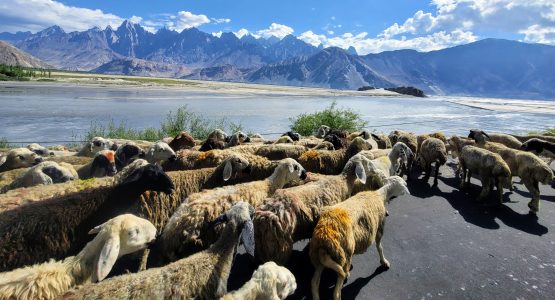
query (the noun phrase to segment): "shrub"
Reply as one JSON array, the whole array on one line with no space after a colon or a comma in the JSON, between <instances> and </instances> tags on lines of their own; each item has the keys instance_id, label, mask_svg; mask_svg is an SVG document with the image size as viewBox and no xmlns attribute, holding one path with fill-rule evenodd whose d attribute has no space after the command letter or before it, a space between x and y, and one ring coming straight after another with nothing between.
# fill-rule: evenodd
<instances>
[{"instance_id":1,"label":"shrub","mask_svg":"<svg viewBox=\"0 0 555 300\"><path fill-rule=\"evenodd\" d=\"M173 137L183 131L190 133L194 137L200 139L205 139L214 129L219 128L224 130L228 129L230 133L243 130L243 126L240 124L229 122L224 118L212 120L188 110L188 106L182 106L174 112L170 111L167 115L165 120L160 124L160 128L151 127L143 129L135 129L128 127L125 122L120 122L117 126L113 119L106 125L98 121L93 121L85 135L85 140L89 140L96 136L100 136L108 138L155 141L167 137Z\"/></svg>"},{"instance_id":2,"label":"shrub","mask_svg":"<svg viewBox=\"0 0 555 300\"><path fill-rule=\"evenodd\" d=\"M366 126L367 122L363 120L360 114L348 108L338 108L335 100L330 106L321 111L309 114L301 114L294 118L290 118L291 124L290 129L305 136L311 135L316 132L321 125L326 125L335 129L343 129L349 131L355 131L360 130Z\"/></svg>"},{"instance_id":3,"label":"shrub","mask_svg":"<svg viewBox=\"0 0 555 300\"><path fill-rule=\"evenodd\" d=\"M0 137L0 148L8 148L9 146L9 145L8 141L6 137Z\"/></svg>"}]
</instances>

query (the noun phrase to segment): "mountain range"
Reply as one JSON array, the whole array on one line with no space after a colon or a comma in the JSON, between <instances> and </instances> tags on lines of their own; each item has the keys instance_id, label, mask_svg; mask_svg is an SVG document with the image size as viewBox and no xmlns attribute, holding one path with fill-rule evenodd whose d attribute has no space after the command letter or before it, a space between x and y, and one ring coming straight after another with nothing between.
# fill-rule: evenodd
<instances>
[{"instance_id":1,"label":"mountain range","mask_svg":"<svg viewBox=\"0 0 555 300\"><path fill-rule=\"evenodd\" d=\"M524 98L555 98L555 47L546 45L496 39L487 39L464 45L428 52L409 50L388 51L376 54L358 55L353 47L348 49L315 47L290 34L282 39L273 37L266 39L245 35L240 38L229 32L217 36L192 28L178 32L163 28L154 33L147 31L140 25L125 21L116 29L109 27L105 29L93 28L86 31L67 33L57 25L33 34L29 32L0 33L0 40L8 41L20 49L57 68L69 70L90 71L101 73L167 77L322 87L341 89L356 89L362 86L384 87L403 86L414 86L429 94Z\"/></svg>"}]
</instances>

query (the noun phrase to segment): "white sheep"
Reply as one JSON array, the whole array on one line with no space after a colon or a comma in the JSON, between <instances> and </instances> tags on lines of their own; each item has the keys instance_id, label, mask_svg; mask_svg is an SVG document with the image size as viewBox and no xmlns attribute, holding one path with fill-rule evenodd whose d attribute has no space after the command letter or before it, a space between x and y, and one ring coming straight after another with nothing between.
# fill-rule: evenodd
<instances>
[{"instance_id":1,"label":"white sheep","mask_svg":"<svg viewBox=\"0 0 555 300\"><path fill-rule=\"evenodd\" d=\"M297 285L294 275L286 268L278 265L274 262L268 262L258 267L253 274L250 280L239 289L223 296L220 300L280 300L284 299L293 293L296 289Z\"/></svg>"},{"instance_id":2,"label":"white sheep","mask_svg":"<svg viewBox=\"0 0 555 300\"><path fill-rule=\"evenodd\" d=\"M227 293L227 283L233 259L237 251L239 241L242 240L248 254L252 255L255 247L253 236L253 226L251 218L254 208L244 202L239 202L214 222L212 226L226 221L225 230L216 243L206 250L162 267L149 269L141 272L113 277L96 284L88 284L64 294L64 299L196 299L217 299Z\"/></svg>"},{"instance_id":3,"label":"white sheep","mask_svg":"<svg viewBox=\"0 0 555 300\"><path fill-rule=\"evenodd\" d=\"M160 163L166 161L176 161L176 155L174 151L167 143L161 142L157 142L147 149L145 155L145 159L150 163Z\"/></svg>"},{"instance_id":4,"label":"white sheep","mask_svg":"<svg viewBox=\"0 0 555 300\"><path fill-rule=\"evenodd\" d=\"M483 200L489 193L491 184L496 184L498 203L502 204L503 186L511 186L511 173L509 167L500 155L484 149L470 145L462 147L459 157L459 164L463 174L460 186L461 189L465 188L469 183L473 172L479 175L482 185L482 190L477 200Z\"/></svg>"},{"instance_id":5,"label":"white sheep","mask_svg":"<svg viewBox=\"0 0 555 300\"><path fill-rule=\"evenodd\" d=\"M3 273L0 273L0 299L56 299L71 288L84 283L101 281L107 276L117 259L122 256L143 249L156 238L156 228L148 221L129 214L125 214L114 218L90 230L89 234L98 233L96 237L83 248L77 255L68 257L61 261L52 261Z\"/></svg>"},{"instance_id":6,"label":"white sheep","mask_svg":"<svg viewBox=\"0 0 555 300\"><path fill-rule=\"evenodd\" d=\"M547 163L531 153L510 148L502 144L491 142L486 142L487 134L477 128L470 131L469 137L474 139L477 146L498 154L505 160L511 171L511 175L520 177L525 186L531 194L532 198L528 205L531 214L538 214L540 206L540 196L539 183L548 184L553 180L554 176L553 172L547 164Z\"/></svg>"},{"instance_id":7,"label":"white sheep","mask_svg":"<svg viewBox=\"0 0 555 300\"><path fill-rule=\"evenodd\" d=\"M118 148L116 144L111 140L100 137L95 137L85 144L76 155L79 156L83 156L94 157L97 152L104 150L112 150L114 151Z\"/></svg>"},{"instance_id":8,"label":"white sheep","mask_svg":"<svg viewBox=\"0 0 555 300\"><path fill-rule=\"evenodd\" d=\"M302 166L293 159L288 158L280 161L271 176L264 180L245 183L207 190L189 195L171 217L163 230L161 238L163 252L171 261L206 248L217 239L221 230L213 229L206 225L237 202L244 201L255 207L262 203L262 201L279 189L289 184L306 179L306 172Z\"/></svg>"},{"instance_id":9,"label":"white sheep","mask_svg":"<svg viewBox=\"0 0 555 300\"><path fill-rule=\"evenodd\" d=\"M313 300L319 300L319 288L321 274L324 268L329 268L335 271L338 275L334 291L334 300L341 299L341 291L344 281L348 277L353 254L363 254L375 240L381 264L384 268L389 268L390 264L384 256L381 241L383 236L386 213L385 203L398 196L409 194L405 181L396 175L386 179L383 187L376 191L361 192L342 202L326 208L320 216L309 244L309 255L315 270L311 284Z\"/></svg>"},{"instance_id":10,"label":"white sheep","mask_svg":"<svg viewBox=\"0 0 555 300\"><path fill-rule=\"evenodd\" d=\"M0 172L3 172L15 169L22 168L30 167L39 163L43 161L42 157L41 157L27 148L17 148L9 151L7 153L4 157L4 162L0 166Z\"/></svg>"},{"instance_id":11,"label":"white sheep","mask_svg":"<svg viewBox=\"0 0 555 300\"><path fill-rule=\"evenodd\" d=\"M24 173L8 185L0 189L0 193L4 193L10 190L23 187L29 187L39 185L47 185L57 183L61 183L76 179L75 171L71 165L62 166L55 162L49 161L44 161L30 168Z\"/></svg>"},{"instance_id":12,"label":"white sheep","mask_svg":"<svg viewBox=\"0 0 555 300\"><path fill-rule=\"evenodd\" d=\"M273 196L265 200L262 205L257 207L253 221L255 225L255 238L257 242L256 257L260 262L275 261L281 264L288 260L292 252L294 242L310 237L318 219L320 211L323 207L341 202L351 196L356 182L360 181L364 184L366 180L365 163L369 160L360 156L355 156L348 161L340 175L320 175L310 174L310 178L315 177L314 181L299 186L276 191Z\"/></svg>"},{"instance_id":13,"label":"white sheep","mask_svg":"<svg viewBox=\"0 0 555 300\"><path fill-rule=\"evenodd\" d=\"M54 156L54 152L51 151L47 149L47 148L36 143L34 143L27 145L27 147L30 150L43 157L47 157Z\"/></svg>"},{"instance_id":14,"label":"white sheep","mask_svg":"<svg viewBox=\"0 0 555 300\"><path fill-rule=\"evenodd\" d=\"M406 158L413 156L413 152L407 145L402 142L398 142L390 149L388 156L381 156L370 161L369 166L370 169L376 171L380 171L388 176L396 175L399 170L402 163L408 159Z\"/></svg>"}]
</instances>

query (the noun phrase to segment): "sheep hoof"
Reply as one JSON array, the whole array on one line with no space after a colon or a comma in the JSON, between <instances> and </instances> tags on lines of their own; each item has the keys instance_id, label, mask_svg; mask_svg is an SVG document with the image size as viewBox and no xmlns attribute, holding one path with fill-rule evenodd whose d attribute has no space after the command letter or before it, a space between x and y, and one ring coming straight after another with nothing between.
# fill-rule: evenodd
<instances>
[{"instance_id":1,"label":"sheep hoof","mask_svg":"<svg viewBox=\"0 0 555 300\"><path fill-rule=\"evenodd\" d=\"M389 216L389 211L388 213L387 209L385 213L386 217Z\"/></svg>"},{"instance_id":2,"label":"sheep hoof","mask_svg":"<svg viewBox=\"0 0 555 300\"><path fill-rule=\"evenodd\" d=\"M388 260L384 259L385 260L381 262L381 266L386 269L389 269L390 268L390 264Z\"/></svg>"}]
</instances>

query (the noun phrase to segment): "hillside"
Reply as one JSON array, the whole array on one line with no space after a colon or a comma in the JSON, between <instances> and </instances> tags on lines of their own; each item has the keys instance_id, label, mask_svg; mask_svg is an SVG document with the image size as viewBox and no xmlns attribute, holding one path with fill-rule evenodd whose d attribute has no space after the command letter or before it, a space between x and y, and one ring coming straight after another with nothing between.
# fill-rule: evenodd
<instances>
[{"instance_id":1,"label":"hillside","mask_svg":"<svg viewBox=\"0 0 555 300\"><path fill-rule=\"evenodd\" d=\"M51 66L28 54L18 49L10 44L6 42L0 41L0 64L8 65L13 66L18 66L36 68L50 68Z\"/></svg>"}]
</instances>

